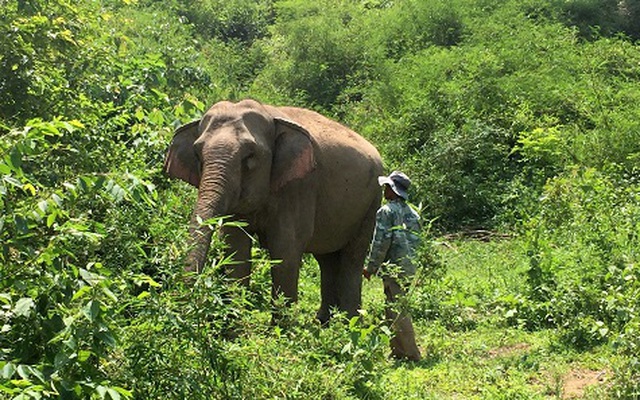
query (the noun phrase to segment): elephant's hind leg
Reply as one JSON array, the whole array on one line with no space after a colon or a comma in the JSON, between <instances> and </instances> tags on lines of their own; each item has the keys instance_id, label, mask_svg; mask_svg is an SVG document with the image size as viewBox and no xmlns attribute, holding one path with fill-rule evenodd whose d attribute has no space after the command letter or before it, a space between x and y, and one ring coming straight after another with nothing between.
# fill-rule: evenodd
<instances>
[{"instance_id":1,"label":"elephant's hind leg","mask_svg":"<svg viewBox=\"0 0 640 400\"><path fill-rule=\"evenodd\" d=\"M367 247L354 249L351 245L340 252L340 260L338 268L337 290L338 302L338 306L341 311L345 311L350 318L354 316L358 315L358 311L361 307L362 272L364 260L366 256Z\"/></svg>"},{"instance_id":2,"label":"elephant's hind leg","mask_svg":"<svg viewBox=\"0 0 640 400\"><path fill-rule=\"evenodd\" d=\"M375 225L375 215L380 203L379 198L372 202L366 216L362 222L358 233L340 252L340 256L338 270L338 301L340 309L347 312L350 317L358 315L358 311L361 305L362 272L364 267L364 263L369 249Z\"/></svg>"}]
</instances>

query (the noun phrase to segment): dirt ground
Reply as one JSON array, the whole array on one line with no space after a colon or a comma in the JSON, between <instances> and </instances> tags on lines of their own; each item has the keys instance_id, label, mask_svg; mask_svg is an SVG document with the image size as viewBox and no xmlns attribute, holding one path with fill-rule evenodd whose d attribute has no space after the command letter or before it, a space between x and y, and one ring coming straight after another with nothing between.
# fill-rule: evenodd
<instances>
[{"instance_id":1,"label":"dirt ground","mask_svg":"<svg viewBox=\"0 0 640 400\"><path fill-rule=\"evenodd\" d=\"M585 391L589 386L603 384L606 380L606 371L596 371L590 370L578 369L572 371L565 375L562 394L562 399L578 399L583 397Z\"/></svg>"}]
</instances>

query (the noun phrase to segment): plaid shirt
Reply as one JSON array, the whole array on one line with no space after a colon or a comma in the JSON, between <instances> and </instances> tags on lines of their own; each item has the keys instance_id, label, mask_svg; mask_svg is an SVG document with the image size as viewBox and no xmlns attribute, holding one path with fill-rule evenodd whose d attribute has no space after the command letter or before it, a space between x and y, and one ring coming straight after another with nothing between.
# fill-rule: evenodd
<instances>
[{"instance_id":1,"label":"plaid shirt","mask_svg":"<svg viewBox=\"0 0 640 400\"><path fill-rule=\"evenodd\" d=\"M414 275L416 268L412 261L420 239L419 234L420 230L419 215L404 201L399 198L388 202L377 211L376 218L376 226L368 258L367 271L373 275L384 265L389 264L399 266L400 272L406 275ZM386 273L393 272L387 270Z\"/></svg>"}]
</instances>

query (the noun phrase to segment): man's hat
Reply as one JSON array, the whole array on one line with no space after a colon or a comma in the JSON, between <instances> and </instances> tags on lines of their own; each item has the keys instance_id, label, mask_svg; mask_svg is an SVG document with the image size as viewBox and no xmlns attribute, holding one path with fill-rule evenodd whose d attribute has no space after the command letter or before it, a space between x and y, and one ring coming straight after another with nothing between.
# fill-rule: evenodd
<instances>
[{"instance_id":1,"label":"man's hat","mask_svg":"<svg viewBox=\"0 0 640 400\"><path fill-rule=\"evenodd\" d=\"M408 196L407 191L411 183L410 179L403 173L399 171L394 171L388 176L382 176L378 177L378 181L381 187L386 184L389 185L394 192L405 200L408 200Z\"/></svg>"}]
</instances>

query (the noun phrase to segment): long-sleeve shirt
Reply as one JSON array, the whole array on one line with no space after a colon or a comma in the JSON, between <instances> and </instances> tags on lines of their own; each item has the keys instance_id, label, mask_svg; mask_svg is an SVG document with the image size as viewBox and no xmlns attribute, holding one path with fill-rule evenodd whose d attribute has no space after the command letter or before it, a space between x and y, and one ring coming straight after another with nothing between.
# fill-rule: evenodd
<instances>
[{"instance_id":1,"label":"long-sleeve shirt","mask_svg":"<svg viewBox=\"0 0 640 400\"><path fill-rule=\"evenodd\" d=\"M393 264L399 266L402 273L406 275L413 275L416 269L412 260L420 240L419 234L420 230L419 216L402 198L390 201L378 210L376 216L376 226L368 258L367 271L372 274L376 273L384 263Z\"/></svg>"}]
</instances>

